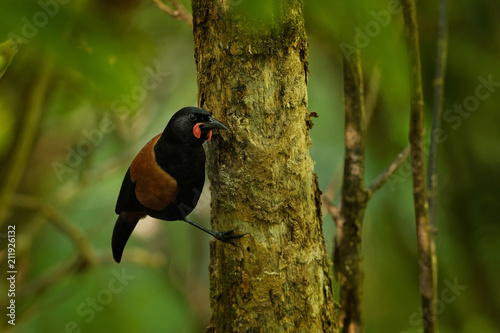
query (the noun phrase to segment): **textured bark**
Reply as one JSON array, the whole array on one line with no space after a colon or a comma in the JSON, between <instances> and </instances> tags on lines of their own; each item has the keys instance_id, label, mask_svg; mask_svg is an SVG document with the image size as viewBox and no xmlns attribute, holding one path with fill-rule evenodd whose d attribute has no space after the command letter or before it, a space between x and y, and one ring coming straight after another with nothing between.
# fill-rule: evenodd
<instances>
[{"instance_id":1,"label":"textured bark","mask_svg":"<svg viewBox=\"0 0 500 333\"><path fill-rule=\"evenodd\" d=\"M417 19L415 2L411 0L402 0L402 5L404 18L410 75L410 97L411 101L410 120L410 130L409 137L411 148L414 202L416 221L419 258L419 281L422 304L423 322L424 333L433 333L438 332L438 326L436 309L437 299L436 279L433 262L437 263L436 255L430 230L430 224L425 177L425 161L423 137L423 108L424 104L423 95Z\"/></svg>"},{"instance_id":2,"label":"textured bark","mask_svg":"<svg viewBox=\"0 0 500 333\"><path fill-rule=\"evenodd\" d=\"M211 242L210 281L212 316L207 332L336 332L330 265L323 237L319 190L308 150L310 143L309 130L312 125L307 107L307 54L308 44L303 21L303 4L299 1L267 1L265 14L252 17L246 1L239 7L223 0L193 0L193 13L195 53L198 76L199 106L212 112L214 117L229 127L208 144L208 175L211 182L212 205L211 210L212 229L222 231L234 229L247 235L235 241L242 247L236 247L217 241Z\"/></svg>"},{"instance_id":3,"label":"textured bark","mask_svg":"<svg viewBox=\"0 0 500 333\"><path fill-rule=\"evenodd\" d=\"M364 183L365 155L365 121L363 91L363 78L359 50L352 56L350 61L344 57L343 67L344 73L345 127L345 154L340 216L336 221L337 228L336 245L334 256L335 268L340 284L340 291L341 307L339 317L339 323L344 332L355 333L363 331L362 302L363 271L362 262L361 231L364 214L371 193L366 188Z\"/></svg>"}]
</instances>

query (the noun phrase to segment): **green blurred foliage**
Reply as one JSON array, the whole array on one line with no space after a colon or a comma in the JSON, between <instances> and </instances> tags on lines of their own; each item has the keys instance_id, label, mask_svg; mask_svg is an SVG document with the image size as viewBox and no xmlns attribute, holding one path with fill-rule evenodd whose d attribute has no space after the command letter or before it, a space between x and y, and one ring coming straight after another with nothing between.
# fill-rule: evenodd
<instances>
[{"instance_id":1,"label":"green blurred foliage","mask_svg":"<svg viewBox=\"0 0 500 333\"><path fill-rule=\"evenodd\" d=\"M15 41L10 39L5 42L0 44L0 78L2 77L15 54L16 54L21 44L19 41Z\"/></svg>"},{"instance_id":2,"label":"green blurred foliage","mask_svg":"<svg viewBox=\"0 0 500 333\"><path fill-rule=\"evenodd\" d=\"M85 234L100 262L94 268L57 277L54 273L76 258L75 246L68 237L39 213L25 207L14 207L6 223L17 227L17 326L1 325L16 332L105 332L118 329L122 332L201 332L209 319L208 244L211 238L184 224L145 220L130 241L124 261L119 266L110 260L110 236L115 221L114 206L123 175L136 152L154 135L162 131L170 116L180 107L197 104L196 77L191 28L160 11L152 1L8 0L0 2L0 43L12 36L24 42L0 82L0 155L2 179L23 124L39 75L52 60L55 64L43 102L43 118L18 192L38 197L58 210ZM500 5L496 0L482 1L462 0L449 3L449 54L446 74L443 127L445 135L439 154L438 243L440 302L438 307L441 332L499 332L500 303L500 227L498 215L500 184L500 112L500 65ZM321 188L325 190L332 179L340 186L334 170L341 170L343 155L342 45L360 46L367 92L374 88L377 98L373 106L367 131L367 181L373 180L407 144L409 117L408 77L403 21L394 1L368 0L353 2L310 1L304 5L309 39L309 109L321 116L312 130L311 154L315 162ZM367 332L419 332L418 268L410 170L407 164L371 199L363 227L365 279L365 323ZM418 10L426 115L426 128L430 128L436 47L437 3L418 1ZM192 218L208 226L209 201L207 188ZM263 9L247 1L229 1L234 10L262 13ZM334 225L330 216L325 216L324 229L329 250L333 249ZM5 268L6 228L0 233L0 261ZM263 4L266 18L274 15L275 8ZM478 88L488 76L495 83L489 88ZM478 90L488 96L471 105ZM116 282L123 268L130 280ZM45 288L37 288L48 277L52 283ZM456 111L459 105L468 106L473 111Z\"/></svg>"}]
</instances>

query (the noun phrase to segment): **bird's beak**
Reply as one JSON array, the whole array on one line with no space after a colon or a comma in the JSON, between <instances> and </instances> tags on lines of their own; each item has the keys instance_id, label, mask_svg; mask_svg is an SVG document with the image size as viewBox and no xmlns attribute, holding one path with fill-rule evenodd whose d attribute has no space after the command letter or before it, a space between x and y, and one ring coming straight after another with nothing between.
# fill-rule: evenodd
<instances>
[{"instance_id":1,"label":"bird's beak","mask_svg":"<svg viewBox=\"0 0 500 333\"><path fill-rule=\"evenodd\" d=\"M200 123L199 127L203 129L219 129L228 130L228 128L218 121L211 117L210 116L209 121L203 122Z\"/></svg>"}]
</instances>

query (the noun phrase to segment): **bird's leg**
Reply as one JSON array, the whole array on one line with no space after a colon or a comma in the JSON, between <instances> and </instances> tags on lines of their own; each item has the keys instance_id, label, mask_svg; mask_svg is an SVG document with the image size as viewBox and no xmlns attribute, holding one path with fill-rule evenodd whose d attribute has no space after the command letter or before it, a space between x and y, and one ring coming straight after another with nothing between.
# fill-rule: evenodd
<instances>
[{"instance_id":1,"label":"bird's leg","mask_svg":"<svg viewBox=\"0 0 500 333\"><path fill-rule=\"evenodd\" d=\"M213 231L206 228L190 220L186 217L185 216L184 221L209 234L215 238L226 243L233 244L231 245L238 246L238 245L231 240L238 238L239 238L247 234L234 234L235 229L225 232Z\"/></svg>"}]
</instances>

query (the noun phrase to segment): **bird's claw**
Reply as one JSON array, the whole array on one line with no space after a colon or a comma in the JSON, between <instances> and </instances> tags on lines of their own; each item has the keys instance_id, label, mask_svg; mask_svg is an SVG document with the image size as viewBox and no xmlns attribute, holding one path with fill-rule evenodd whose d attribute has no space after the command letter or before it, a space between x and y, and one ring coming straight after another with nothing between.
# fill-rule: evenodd
<instances>
[{"instance_id":1,"label":"bird's claw","mask_svg":"<svg viewBox=\"0 0 500 333\"><path fill-rule=\"evenodd\" d=\"M241 234L234 234L234 233L236 229L234 229L224 232L217 232L219 231L214 232L214 237L219 240L230 244L234 246L238 246L239 247L233 240L234 239L240 238L246 235L247 235L247 233Z\"/></svg>"}]
</instances>

